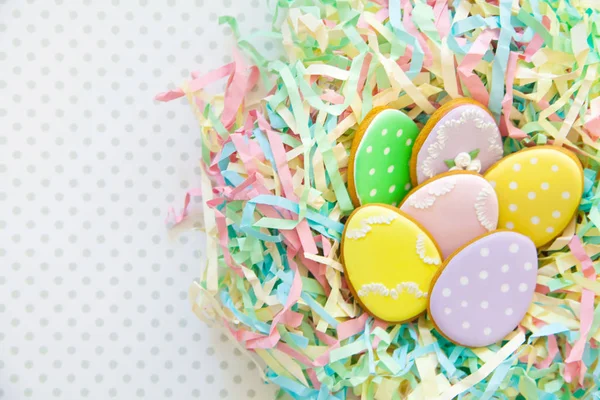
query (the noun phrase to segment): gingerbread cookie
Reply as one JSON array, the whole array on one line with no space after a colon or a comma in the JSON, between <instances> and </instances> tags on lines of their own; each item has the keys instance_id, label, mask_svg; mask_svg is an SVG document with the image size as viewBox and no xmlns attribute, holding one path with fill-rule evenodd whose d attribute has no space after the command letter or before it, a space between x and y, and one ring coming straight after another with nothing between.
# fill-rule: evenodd
<instances>
[{"instance_id":1,"label":"gingerbread cookie","mask_svg":"<svg viewBox=\"0 0 600 400\"><path fill-rule=\"evenodd\" d=\"M525 315L531 303L536 284L537 268L537 253L534 243L526 236L511 231L497 231L479 238L453 254L444 264L434 279L429 301L428 311L438 331L451 341L464 346L475 347L486 346L501 340L514 330Z\"/></svg>"},{"instance_id":2,"label":"gingerbread cookie","mask_svg":"<svg viewBox=\"0 0 600 400\"><path fill-rule=\"evenodd\" d=\"M354 137L351 149L348 170L348 189L355 207L366 204L375 203L389 204L394 206L398 205L411 188L410 178L409 163L413 145L418 133L418 128L408 116L399 110L388 108L380 107L372 110L361 123Z\"/></svg>"},{"instance_id":3,"label":"gingerbread cookie","mask_svg":"<svg viewBox=\"0 0 600 400\"><path fill-rule=\"evenodd\" d=\"M530 237L537 247L547 244L559 235L571 221L579 205L583 190L583 171L579 160L567 150L554 146L538 146L517 152L505 158L489 169L485 177L494 187L498 197L500 210L499 227L516 231Z\"/></svg>"},{"instance_id":4,"label":"gingerbread cookie","mask_svg":"<svg viewBox=\"0 0 600 400\"><path fill-rule=\"evenodd\" d=\"M466 170L483 173L503 156L503 149L501 137L498 127L490 112L482 105L473 100L463 98L450 101L435 112L421 131L413 148L411 159L411 179L414 186L423 182L441 173L451 170Z\"/></svg>"},{"instance_id":5,"label":"gingerbread cookie","mask_svg":"<svg viewBox=\"0 0 600 400\"><path fill-rule=\"evenodd\" d=\"M420 225L400 211L390 206L379 204L373 204L360 207L353 212L346 223L342 241L342 256L346 278L356 298L370 314L382 320L395 323L411 320L426 310L427 298L432 278L441 264L440 253L435 243Z\"/></svg>"},{"instance_id":6,"label":"gingerbread cookie","mask_svg":"<svg viewBox=\"0 0 600 400\"><path fill-rule=\"evenodd\" d=\"M447 257L454 251L480 235L496 229L498 221L498 200L492 187L484 178L477 174L464 171L443 173L417 187L408 195L399 209L409 215L421 224L430 234L440 247L443 259Z\"/></svg>"}]
</instances>

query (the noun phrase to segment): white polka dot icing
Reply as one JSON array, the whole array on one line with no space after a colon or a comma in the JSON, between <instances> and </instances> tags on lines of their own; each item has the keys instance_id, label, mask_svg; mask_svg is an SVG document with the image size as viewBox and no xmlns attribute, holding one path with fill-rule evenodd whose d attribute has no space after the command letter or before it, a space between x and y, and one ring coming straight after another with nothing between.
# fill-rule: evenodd
<instances>
[{"instance_id":1,"label":"white polka dot icing","mask_svg":"<svg viewBox=\"0 0 600 400\"><path fill-rule=\"evenodd\" d=\"M478 174L464 172L451 172L438 176L418 187L406 197L399 209L411 216L425 228L438 244L444 258L450 255L453 251L479 236L497 228L498 210L498 203L495 192L489 183Z\"/></svg>"},{"instance_id":2,"label":"white polka dot icing","mask_svg":"<svg viewBox=\"0 0 600 400\"><path fill-rule=\"evenodd\" d=\"M481 105L473 101L462 99L458 99L448 103L434 113L423 129L414 148L411 162L415 169L412 173L413 183L420 184L433 177L449 170L448 161L452 161L461 153L474 155L472 161L477 162L480 172L484 172L502 157L503 150L500 132L495 121L488 111ZM469 169L463 165L461 169Z\"/></svg>"},{"instance_id":3,"label":"white polka dot icing","mask_svg":"<svg viewBox=\"0 0 600 400\"><path fill-rule=\"evenodd\" d=\"M460 345L472 347L486 346L501 340L515 329L526 313L531 303L536 283L537 269L532 267L537 264L537 252L534 244L528 237L514 232L495 231L469 244L444 263L438 277L434 281L430 296L429 313L439 331L447 338ZM490 257L482 258L480 251L485 248L489 250ZM474 283L464 287L465 280ZM445 313L446 308L452 310L451 314Z\"/></svg>"},{"instance_id":4,"label":"white polka dot icing","mask_svg":"<svg viewBox=\"0 0 600 400\"><path fill-rule=\"evenodd\" d=\"M554 146L537 146L517 152L504 158L488 170L484 176L487 180L496 184L495 189L499 202L499 226L527 235L540 247L550 242L561 233L570 222L578 207L583 191L583 173L581 165L574 155L567 150ZM513 167L519 165L518 171Z\"/></svg>"},{"instance_id":5,"label":"white polka dot icing","mask_svg":"<svg viewBox=\"0 0 600 400\"><path fill-rule=\"evenodd\" d=\"M348 185L349 192L355 206L373 203L398 204L410 190L405 187L411 183L409 162L412 152L412 145L419 132L417 125L405 114L401 111L389 108L376 108L367 115L357 131L352 146L348 174L349 178Z\"/></svg>"}]
</instances>

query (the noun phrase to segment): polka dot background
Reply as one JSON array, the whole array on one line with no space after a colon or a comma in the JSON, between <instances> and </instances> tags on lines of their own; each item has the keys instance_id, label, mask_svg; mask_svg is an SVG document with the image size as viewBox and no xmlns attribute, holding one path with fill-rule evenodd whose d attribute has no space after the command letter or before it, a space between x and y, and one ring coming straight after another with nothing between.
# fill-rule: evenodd
<instances>
[{"instance_id":1,"label":"polka dot background","mask_svg":"<svg viewBox=\"0 0 600 400\"><path fill-rule=\"evenodd\" d=\"M13 400L28 399L267 399L273 397L274 388L263 384L257 371L216 328L209 328L192 314L186 294L190 283L199 275L202 263L202 236L193 232L171 239L164 224L168 206L181 204L185 190L199 185L197 162L200 154L197 124L185 102L156 103L152 96L187 79L191 67L204 72L228 62L233 40L230 29L218 25L219 14L236 15L245 31L262 28L271 20L265 5L257 0L0 0L0 398Z\"/></svg>"}]
</instances>

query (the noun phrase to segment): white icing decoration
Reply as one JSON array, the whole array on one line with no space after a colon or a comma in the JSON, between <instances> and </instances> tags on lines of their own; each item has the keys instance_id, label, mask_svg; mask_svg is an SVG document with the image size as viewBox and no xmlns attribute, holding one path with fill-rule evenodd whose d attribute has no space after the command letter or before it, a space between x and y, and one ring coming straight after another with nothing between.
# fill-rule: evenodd
<instances>
[{"instance_id":1,"label":"white icing decoration","mask_svg":"<svg viewBox=\"0 0 600 400\"><path fill-rule=\"evenodd\" d=\"M390 225L393 220L397 219L397 214L389 214L387 215L380 215L370 216L363 219L360 222L361 227L359 228L349 229L346 233L345 237L348 239L358 239L366 236L371 230L371 225L382 224Z\"/></svg>"},{"instance_id":2,"label":"white icing decoration","mask_svg":"<svg viewBox=\"0 0 600 400\"><path fill-rule=\"evenodd\" d=\"M479 193L476 198L475 205L474 205L476 213L477 218L479 222L483 227L489 231L495 230L496 225L489 217L486 212L487 211L486 202L488 197L494 193L488 186L484 186Z\"/></svg>"},{"instance_id":3,"label":"white icing decoration","mask_svg":"<svg viewBox=\"0 0 600 400\"><path fill-rule=\"evenodd\" d=\"M439 197L448 193L449 193L455 188L456 184L456 178L454 177L449 177L444 180L443 185L438 185L441 187L431 184L428 190L429 194L434 196Z\"/></svg>"},{"instance_id":4,"label":"white icing decoration","mask_svg":"<svg viewBox=\"0 0 600 400\"><path fill-rule=\"evenodd\" d=\"M470 323L468 321L464 321L462 324L463 329L469 329L470 327Z\"/></svg>"},{"instance_id":5,"label":"white icing decoration","mask_svg":"<svg viewBox=\"0 0 600 400\"><path fill-rule=\"evenodd\" d=\"M563 192L562 194L562 198L565 199L569 199L570 197L570 193L568 192Z\"/></svg>"},{"instance_id":6,"label":"white icing decoration","mask_svg":"<svg viewBox=\"0 0 600 400\"><path fill-rule=\"evenodd\" d=\"M509 221L510 222L507 222L505 226L506 226L506 228L511 230L514 229L514 223Z\"/></svg>"},{"instance_id":7,"label":"white icing decoration","mask_svg":"<svg viewBox=\"0 0 600 400\"><path fill-rule=\"evenodd\" d=\"M421 291L417 283L413 282L400 282L394 287L390 289L385 285L381 283L375 283L363 284L357 293L359 297L364 297L371 294L387 297L392 297L395 301L399 295L405 292L413 295L418 299L427 297L429 293Z\"/></svg>"},{"instance_id":8,"label":"white icing decoration","mask_svg":"<svg viewBox=\"0 0 600 400\"><path fill-rule=\"evenodd\" d=\"M456 184L456 178L452 176L446 178L441 185L437 182L433 182L429 187L427 193L430 195L419 200L417 195L412 195L408 200L407 204L412 207L418 209L426 209L434 205L437 198L451 192L455 188Z\"/></svg>"},{"instance_id":9,"label":"white icing decoration","mask_svg":"<svg viewBox=\"0 0 600 400\"><path fill-rule=\"evenodd\" d=\"M481 164L480 160L472 160L470 154L465 152L461 152L456 156L454 160L455 166L449 169L450 171L463 170L473 171L479 173L481 169Z\"/></svg>"},{"instance_id":10,"label":"white icing decoration","mask_svg":"<svg viewBox=\"0 0 600 400\"><path fill-rule=\"evenodd\" d=\"M560 211L555 211L552 213L552 217L556 219L560 218L561 214Z\"/></svg>"},{"instance_id":11,"label":"white icing decoration","mask_svg":"<svg viewBox=\"0 0 600 400\"><path fill-rule=\"evenodd\" d=\"M533 267L532 263L528 262L527 261L524 265L525 270L529 271L529 269L530 271Z\"/></svg>"},{"instance_id":12,"label":"white icing decoration","mask_svg":"<svg viewBox=\"0 0 600 400\"><path fill-rule=\"evenodd\" d=\"M480 250L480 254L483 258L484 257L490 256L489 255L490 252L488 248L483 248Z\"/></svg>"},{"instance_id":13,"label":"white icing decoration","mask_svg":"<svg viewBox=\"0 0 600 400\"><path fill-rule=\"evenodd\" d=\"M490 335L492 331L491 328L487 327L483 330L484 335L488 336Z\"/></svg>"},{"instance_id":14,"label":"white icing decoration","mask_svg":"<svg viewBox=\"0 0 600 400\"><path fill-rule=\"evenodd\" d=\"M449 134L448 130L458 128L470 120L474 120L476 128L486 133L489 145L488 150L495 158L493 161L498 161L503 155L503 148L496 142L500 134L497 125L493 122L485 122L486 114L483 110L474 107L470 107L463 111L458 119L447 119L443 124L436 125L437 133L435 142L428 146L426 150L428 155L421 165L421 171L426 177L431 178L437 173L432 170L431 164L439 157L446 144L449 139Z\"/></svg>"},{"instance_id":15,"label":"white icing decoration","mask_svg":"<svg viewBox=\"0 0 600 400\"><path fill-rule=\"evenodd\" d=\"M422 200L416 200L416 196L411 196L408 201L408 205L414 208L419 209L426 209L432 206L435 202L436 197L428 196L426 197Z\"/></svg>"},{"instance_id":16,"label":"white icing decoration","mask_svg":"<svg viewBox=\"0 0 600 400\"><path fill-rule=\"evenodd\" d=\"M471 157L468 153L464 152L461 152L456 156L454 160L456 167L463 169L465 169L472 162Z\"/></svg>"},{"instance_id":17,"label":"white icing decoration","mask_svg":"<svg viewBox=\"0 0 600 400\"><path fill-rule=\"evenodd\" d=\"M505 315L509 316L513 314L513 309L511 308L507 308L505 311Z\"/></svg>"},{"instance_id":18,"label":"white icing decoration","mask_svg":"<svg viewBox=\"0 0 600 400\"><path fill-rule=\"evenodd\" d=\"M417 235L416 247L416 251L422 261L427 264L434 265L438 265L442 262L441 261L438 257L429 257L425 255L425 235L421 233Z\"/></svg>"},{"instance_id":19,"label":"white icing decoration","mask_svg":"<svg viewBox=\"0 0 600 400\"><path fill-rule=\"evenodd\" d=\"M469 171L480 173L482 166L480 160L473 160L466 169Z\"/></svg>"},{"instance_id":20,"label":"white icing decoration","mask_svg":"<svg viewBox=\"0 0 600 400\"><path fill-rule=\"evenodd\" d=\"M509 251L514 254L515 252L516 254L519 250L519 245L515 243L514 243L509 246Z\"/></svg>"},{"instance_id":21,"label":"white icing decoration","mask_svg":"<svg viewBox=\"0 0 600 400\"><path fill-rule=\"evenodd\" d=\"M527 291L528 287L528 285L524 283L521 283L518 288L520 292L524 292Z\"/></svg>"},{"instance_id":22,"label":"white icing decoration","mask_svg":"<svg viewBox=\"0 0 600 400\"><path fill-rule=\"evenodd\" d=\"M501 288L500 288L503 293L507 293L510 289L510 288L509 284L505 284L501 285Z\"/></svg>"},{"instance_id":23,"label":"white icing decoration","mask_svg":"<svg viewBox=\"0 0 600 400\"><path fill-rule=\"evenodd\" d=\"M443 288L442 295L445 297L450 297L451 294L451 290L449 288L445 288L444 290Z\"/></svg>"},{"instance_id":24,"label":"white icing decoration","mask_svg":"<svg viewBox=\"0 0 600 400\"><path fill-rule=\"evenodd\" d=\"M479 274L479 278L483 280L487 279L488 275L488 272L486 271L481 271Z\"/></svg>"},{"instance_id":25,"label":"white icing decoration","mask_svg":"<svg viewBox=\"0 0 600 400\"><path fill-rule=\"evenodd\" d=\"M489 303L487 301L483 301L480 303L480 307L483 309L487 309L489 307Z\"/></svg>"}]
</instances>

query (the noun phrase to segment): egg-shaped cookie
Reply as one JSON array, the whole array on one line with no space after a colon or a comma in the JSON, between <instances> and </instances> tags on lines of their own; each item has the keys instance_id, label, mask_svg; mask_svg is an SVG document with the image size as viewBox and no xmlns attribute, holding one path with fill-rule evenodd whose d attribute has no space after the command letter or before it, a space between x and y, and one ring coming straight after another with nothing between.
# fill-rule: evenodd
<instances>
[{"instance_id":1,"label":"egg-shaped cookie","mask_svg":"<svg viewBox=\"0 0 600 400\"><path fill-rule=\"evenodd\" d=\"M351 148L348 169L348 185L349 193L355 207L372 203L380 203L397 206L411 188L409 162L413 145L418 133L418 127L408 116L399 110L383 107L379 107L372 110L363 120L355 134Z\"/></svg>"},{"instance_id":2,"label":"egg-shaped cookie","mask_svg":"<svg viewBox=\"0 0 600 400\"><path fill-rule=\"evenodd\" d=\"M579 161L570 151L554 146L539 146L519 151L503 159L489 169L485 176L495 189L499 203L499 228L513 230L531 238L538 248L550 242L560 234L570 222L577 210L583 193L583 170Z\"/></svg>"},{"instance_id":3,"label":"egg-shaped cookie","mask_svg":"<svg viewBox=\"0 0 600 400\"><path fill-rule=\"evenodd\" d=\"M421 131L412 150L411 163L411 177L414 187L437 175L450 170L465 170L483 173L503 156L503 149L501 137L497 124L487 108L474 100L463 98L450 101L435 111Z\"/></svg>"},{"instance_id":4,"label":"egg-shaped cookie","mask_svg":"<svg viewBox=\"0 0 600 400\"><path fill-rule=\"evenodd\" d=\"M441 264L440 253L435 243L421 226L396 208L381 204L372 204L360 207L353 212L346 223L342 241L342 256L346 279L356 298L367 312L377 318L388 322L397 323L411 320L426 310L428 293L432 278Z\"/></svg>"},{"instance_id":5,"label":"egg-shaped cookie","mask_svg":"<svg viewBox=\"0 0 600 400\"><path fill-rule=\"evenodd\" d=\"M475 173L463 171L456 171L441 174L412 190L400 206L400 210L409 215L417 221L427 230L438 245L444 259L457 249L479 236L496 229L498 221L498 200L492 186L481 176Z\"/></svg>"},{"instance_id":6,"label":"egg-shaped cookie","mask_svg":"<svg viewBox=\"0 0 600 400\"><path fill-rule=\"evenodd\" d=\"M511 231L497 231L486 235L470 243L446 260L439 272L434 278L429 300L428 311L438 331L454 343L470 347L486 346L501 340L514 330L525 315L532 301L536 284L537 268L537 252L534 244L528 237Z\"/></svg>"}]
</instances>

